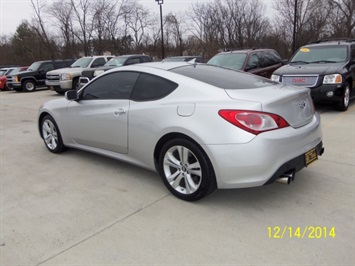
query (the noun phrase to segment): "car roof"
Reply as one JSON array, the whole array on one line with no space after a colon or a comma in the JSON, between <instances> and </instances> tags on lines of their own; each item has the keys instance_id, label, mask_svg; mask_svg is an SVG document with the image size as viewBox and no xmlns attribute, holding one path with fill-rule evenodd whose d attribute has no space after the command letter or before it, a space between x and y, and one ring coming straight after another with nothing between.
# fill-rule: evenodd
<instances>
[{"instance_id":1,"label":"car roof","mask_svg":"<svg viewBox=\"0 0 355 266\"><path fill-rule=\"evenodd\" d=\"M240 53L249 53L257 51L257 52L260 51L274 51L273 49L265 48L251 48L247 49L243 49L233 50L229 50L223 51L217 54L223 54Z\"/></svg>"},{"instance_id":2,"label":"car roof","mask_svg":"<svg viewBox=\"0 0 355 266\"><path fill-rule=\"evenodd\" d=\"M348 45L355 44L355 39L331 39L327 40L328 39L324 40L320 40L313 42L312 42L308 44L303 46L311 47L309 46L321 46L338 45Z\"/></svg>"},{"instance_id":3,"label":"car roof","mask_svg":"<svg viewBox=\"0 0 355 266\"><path fill-rule=\"evenodd\" d=\"M137 57L137 56L144 57L150 57L149 55L137 54L130 54L128 55L123 55L113 57L115 58L122 58Z\"/></svg>"},{"instance_id":4,"label":"car roof","mask_svg":"<svg viewBox=\"0 0 355 266\"><path fill-rule=\"evenodd\" d=\"M164 70L170 70L179 67L193 65L194 63L188 63L190 62L181 61L175 62L177 61L173 61L171 62L149 62L142 64L137 65L133 65L131 66L154 68ZM200 63L195 63L198 65Z\"/></svg>"}]
</instances>

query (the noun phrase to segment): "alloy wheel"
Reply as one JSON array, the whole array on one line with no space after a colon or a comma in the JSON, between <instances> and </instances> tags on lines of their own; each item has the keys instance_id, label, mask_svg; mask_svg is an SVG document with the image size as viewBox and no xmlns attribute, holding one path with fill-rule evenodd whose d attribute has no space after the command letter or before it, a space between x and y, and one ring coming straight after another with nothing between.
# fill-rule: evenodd
<instances>
[{"instance_id":1,"label":"alloy wheel","mask_svg":"<svg viewBox=\"0 0 355 266\"><path fill-rule=\"evenodd\" d=\"M163 165L164 176L172 188L179 193L188 195L193 193L197 191L201 185L202 177L202 172L200 162L192 151L186 147L182 146L173 146L169 149L168 149L164 156Z\"/></svg>"}]
</instances>

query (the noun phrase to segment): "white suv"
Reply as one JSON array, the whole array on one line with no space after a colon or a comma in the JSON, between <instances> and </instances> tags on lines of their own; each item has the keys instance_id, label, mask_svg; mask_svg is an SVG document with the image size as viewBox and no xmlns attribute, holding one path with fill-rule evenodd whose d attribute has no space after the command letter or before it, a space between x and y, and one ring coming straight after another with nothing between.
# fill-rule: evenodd
<instances>
[{"instance_id":1,"label":"white suv","mask_svg":"<svg viewBox=\"0 0 355 266\"><path fill-rule=\"evenodd\" d=\"M47 72L45 84L51 89L53 90L62 95L65 91L78 88L79 81L79 77L80 77L83 69L90 68L94 68L103 66L107 61L115 56L99 56L83 57L75 61L70 67L66 68L59 69Z\"/></svg>"}]
</instances>

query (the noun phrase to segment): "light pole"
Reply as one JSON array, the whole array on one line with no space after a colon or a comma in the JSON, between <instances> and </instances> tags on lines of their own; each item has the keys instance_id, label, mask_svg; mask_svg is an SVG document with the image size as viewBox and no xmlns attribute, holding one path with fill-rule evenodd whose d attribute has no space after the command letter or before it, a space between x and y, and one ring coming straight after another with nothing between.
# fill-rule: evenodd
<instances>
[{"instance_id":1,"label":"light pole","mask_svg":"<svg viewBox=\"0 0 355 266\"><path fill-rule=\"evenodd\" d=\"M160 12L161 28L161 38L162 54L162 58L163 60L165 56L164 55L164 43L163 26L162 11L162 5L164 2L164 0L155 0L159 6L160 8Z\"/></svg>"}]
</instances>

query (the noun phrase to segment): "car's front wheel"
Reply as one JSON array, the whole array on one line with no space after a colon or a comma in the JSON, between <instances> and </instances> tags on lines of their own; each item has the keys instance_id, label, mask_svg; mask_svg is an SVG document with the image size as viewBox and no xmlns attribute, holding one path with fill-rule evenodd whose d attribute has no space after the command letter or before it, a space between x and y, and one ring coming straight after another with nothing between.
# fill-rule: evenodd
<instances>
[{"instance_id":1,"label":"car's front wheel","mask_svg":"<svg viewBox=\"0 0 355 266\"><path fill-rule=\"evenodd\" d=\"M28 92L32 92L36 90L36 85L32 80L29 80L25 81L22 85L22 90Z\"/></svg>"},{"instance_id":2,"label":"car's front wheel","mask_svg":"<svg viewBox=\"0 0 355 266\"><path fill-rule=\"evenodd\" d=\"M343 95L342 100L338 103L337 108L340 111L346 111L348 108L350 101L350 85L348 81L345 86L344 92Z\"/></svg>"},{"instance_id":3,"label":"car's front wheel","mask_svg":"<svg viewBox=\"0 0 355 266\"><path fill-rule=\"evenodd\" d=\"M164 183L171 193L181 199L188 201L194 201L202 198L216 189L216 182L213 168L208 157L201 148L194 143L186 139L173 139L165 144L160 152L159 161L159 172Z\"/></svg>"},{"instance_id":4,"label":"car's front wheel","mask_svg":"<svg viewBox=\"0 0 355 266\"><path fill-rule=\"evenodd\" d=\"M66 150L66 146L63 143L61 135L58 127L56 123L53 118L49 115L46 115L42 120L41 125L42 135L45 145L49 151L50 151L54 153L59 153L65 150Z\"/></svg>"}]
</instances>

